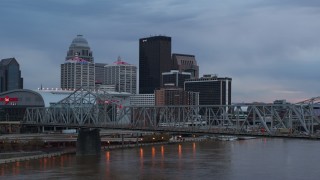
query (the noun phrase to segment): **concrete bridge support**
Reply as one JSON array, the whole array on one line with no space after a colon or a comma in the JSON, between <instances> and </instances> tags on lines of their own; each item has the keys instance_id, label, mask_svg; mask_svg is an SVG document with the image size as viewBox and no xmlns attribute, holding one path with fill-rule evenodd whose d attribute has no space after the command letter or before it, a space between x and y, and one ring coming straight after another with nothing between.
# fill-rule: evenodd
<instances>
[{"instance_id":1,"label":"concrete bridge support","mask_svg":"<svg viewBox=\"0 0 320 180\"><path fill-rule=\"evenodd\" d=\"M77 148L76 153L77 156L88 155L100 155L101 150L101 146L100 131L99 129L80 129L78 133L78 135L76 147Z\"/></svg>"}]
</instances>

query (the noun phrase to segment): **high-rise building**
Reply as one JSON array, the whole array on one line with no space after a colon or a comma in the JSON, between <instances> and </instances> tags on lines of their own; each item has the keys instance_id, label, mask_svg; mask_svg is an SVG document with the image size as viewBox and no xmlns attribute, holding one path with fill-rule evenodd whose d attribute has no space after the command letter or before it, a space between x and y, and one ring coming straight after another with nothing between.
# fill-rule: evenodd
<instances>
[{"instance_id":1,"label":"high-rise building","mask_svg":"<svg viewBox=\"0 0 320 180\"><path fill-rule=\"evenodd\" d=\"M232 78L224 77L218 77L215 75L204 75L203 77L195 79L190 79L186 80L184 85L186 91L199 92L199 105L231 105L231 86Z\"/></svg>"},{"instance_id":2,"label":"high-rise building","mask_svg":"<svg viewBox=\"0 0 320 180\"><path fill-rule=\"evenodd\" d=\"M171 58L171 37L163 36L153 36L155 37L141 38L139 41L139 94L147 94L154 93L154 90L161 87L161 73L170 71L172 69L173 65Z\"/></svg>"},{"instance_id":3,"label":"high-rise building","mask_svg":"<svg viewBox=\"0 0 320 180\"><path fill-rule=\"evenodd\" d=\"M105 63L95 63L95 83L98 84L103 84L104 81L105 67L107 64Z\"/></svg>"},{"instance_id":4,"label":"high-rise building","mask_svg":"<svg viewBox=\"0 0 320 180\"><path fill-rule=\"evenodd\" d=\"M84 60L78 57L75 57L69 60L68 60L63 64L61 64L61 88L64 89L68 89L73 90L77 89L81 87L89 89L94 89L95 87L95 68L94 63L91 63Z\"/></svg>"},{"instance_id":5,"label":"high-rise building","mask_svg":"<svg viewBox=\"0 0 320 180\"><path fill-rule=\"evenodd\" d=\"M89 45L87 41L83 36L84 35L77 35L77 37L73 39L72 43L71 44L67 53L65 60L68 60L73 58L77 55L80 58L93 63L94 61L93 55Z\"/></svg>"},{"instance_id":6,"label":"high-rise building","mask_svg":"<svg viewBox=\"0 0 320 180\"><path fill-rule=\"evenodd\" d=\"M198 78L199 76L199 67L197 64L197 62L194 55L182 54L178 54L174 53L173 55L172 53L172 57L174 69L179 70L179 72L190 72L191 74L191 78Z\"/></svg>"},{"instance_id":7,"label":"high-rise building","mask_svg":"<svg viewBox=\"0 0 320 180\"><path fill-rule=\"evenodd\" d=\"M136 94L137 92L137 67L133 65L127 63L123 61L122 61L119 56L118 60L113 64L107 65L105 67L104 81L103 84L106 85L114 85L115 87L116 92L127 92L132 94Z\"/></svg>"},{"instance_id":8,"label":"high-rise building","mask_svg":"<svg viewBox=\"0 0 320 180\"><path fill-rule=\"evenodd\" d=\"M18 89L23 89L23 78L21 77L21 73L19 64L15 58L9 58L5 59L2 59L0 62L0 92L3 92Z\"/></svg>"},{"instance_id":9,"label":"high-rise building","mask_svg":"<svg viewBox=\"0 0 320 180\"><path fill-rule=\"evenodd\" d=\"M82 87L90 89L95 89L95 66L93 62L92 52L91 51L87 41L82 35L79 35L75 38L74 38L70 46L67 54L65 63L61 65L61 89L68 89L73 90Z\"/></svg>"},{"instance_id":10,"label":"high-rise building","mask_svg":"<svg viewBox=\"0 0 320 180\"><path fill-rule=\"evenodd\" d=\"M191 78L191 73L189 72L180 72L177 70L171 70L170 72L166 72L162 73L162 87L164 87L169 85L170 86L178 87L183 89L184 87L184 81Z\"/></svg>"}]
</instances>

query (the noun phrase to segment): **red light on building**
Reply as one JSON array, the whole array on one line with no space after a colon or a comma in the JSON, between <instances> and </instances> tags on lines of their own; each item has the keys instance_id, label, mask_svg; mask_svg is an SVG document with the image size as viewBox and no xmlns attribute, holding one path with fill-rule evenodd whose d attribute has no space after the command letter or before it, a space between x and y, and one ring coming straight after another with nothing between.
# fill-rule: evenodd
<instances>
[{"instance_id":1,"label":"red light on building","mask_svg":"<svg viewBox=\"0 0 320 180\"><path fill-rule=\"evenodd\" d=\"M12 98L8 96L3 97L5 98L0 98L0 102L4 102L5 106L6 105L11 102L18 102L18 98L14 97L16 98Z\"/></svg>"}]
</instances>

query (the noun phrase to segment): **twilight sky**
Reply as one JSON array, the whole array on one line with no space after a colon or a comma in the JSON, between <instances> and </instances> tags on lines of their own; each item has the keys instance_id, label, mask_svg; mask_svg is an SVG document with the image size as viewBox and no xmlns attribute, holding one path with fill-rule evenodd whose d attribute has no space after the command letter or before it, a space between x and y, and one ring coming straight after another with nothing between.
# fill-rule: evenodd
<instances>
[{"instance_id":1,"label":"twilight sky","mask_svg":"<svg viewBox=\"0 0 320 180\"><path fill-rule=\"evenodd\" d=\"M60 64L64 62L69 45L77 34L82 34L88 40L96 62L107 63L113 63L120 55L124 61L139 66L139 38L148 37L154 35L164 35L172 37L172 53L194 54L200 67L200 74L217 74L221 77L232 77L232 102L251 102L256 101L271 102L277 99L286 99L290 102L295 102L320 95L320 71L320 0L222 0L111 0L0 0L0 59L15 57L19 63L24 81L24 87L28 89L36 89L42 85L51 88L60 86Z\"/></svg>"}]
</instances>

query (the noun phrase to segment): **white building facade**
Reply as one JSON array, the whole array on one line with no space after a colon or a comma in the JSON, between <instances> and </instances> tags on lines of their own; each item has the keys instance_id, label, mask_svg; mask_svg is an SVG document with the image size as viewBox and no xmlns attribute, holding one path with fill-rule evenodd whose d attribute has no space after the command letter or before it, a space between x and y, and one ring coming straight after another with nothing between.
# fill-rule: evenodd
<instances>
[{"instance_id":1,"label":"white building facade","mask_svg":"<svg viewBox=\"0 0 320 180\"><path fill-rule=\"evenodd\" d=\"M118 92L125 92L133 94L136 94L137 88L137 67L135 66L122 61L119 57L118 60L111 65L106 65L105 68L104 80L103 84L106 85L114 85L115 87L115 91Z\"/></svg>"},{"instance_id":2,"label":"white building facade","mask_svg":"<svg viewBox=\"0 0 320 180\"><path fill-rule=\"evenodd\" d=\"M63 89L74 90L79 88L82 87L89 89L94 89L95 87L95 68L94 63L86 62L80 62L74 59L77 59L75 58L72 59L67 61L63 64L61 64L61 88Z\"/></svg>"}]
</instances>

